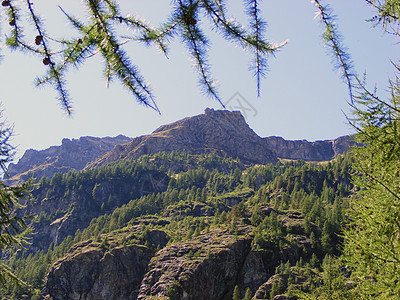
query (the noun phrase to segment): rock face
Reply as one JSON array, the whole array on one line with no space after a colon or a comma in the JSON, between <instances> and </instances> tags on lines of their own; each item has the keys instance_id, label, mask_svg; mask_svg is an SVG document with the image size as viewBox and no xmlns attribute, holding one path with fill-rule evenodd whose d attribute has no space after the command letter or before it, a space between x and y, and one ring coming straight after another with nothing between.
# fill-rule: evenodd
<instances>
[{"instance_id":1,"label":"rock face","mask_svg":"<svg viewBox=\"0 0 400 300\"><path fill-rule=\"evenodd\" d=\"M133 139L130 143L123 145L117 147L108 153L98 161L90 165L91 167L101 165L121 159L137 157L144 154L152 154L163 151L186 151L193 154L216 152L227 155L234 158L239 157L243 162L252 163L275 163L278 159L262 138L257 135L246 123L241 113L237 111L233 112L221 110L206 109L204 114L183 119L172 124L161 126L151 134Z\"/></svg>"},{"instance_id":2,"label":"rock face","mask_svg":"<svg viewBox=\"0 0 400 300\"><path fill-rule=\"evenodd\" d=\"M268 148L275 152L278 157L286 159L300 159L308 161L326 161L334 159L337 155L342 154L349 150L349 148L355 144L351 136L345 136L332 140L309 142L305 140L296 140L294 141L286 140L280 137L271 136L264 138Z\"/></svg>"},{"instance_id":3,"label":"rock face","mask_svg":"<svg viewBox=\"0 0 400 300\"><path fill-rule=\"evenodd\" d=\"M227 231L218 231L208 235L202 235L197 238L190 241L174 244L159 251L149 264L149 271L143 278L140 289L138 299L148 299L152 296L159 297L169 297L172 299L221 299L233 289L239 273L246 258L250 252L251 238L248 234L251 232L248 228L242 227L242 235L235 239L232 234Z\"/></svg>"},{"instance_id":4,"label":"rock face","mask_svg":"<svg viewBox=\"0 0 400 300\"><path fill-rule=\"evenodd\" d=\"M144 246L134 245L118 246L109 250L104 250L99 243L90 241L77 244L71 248L65 257L55 263L49 270L41 300L48 295L57 300L78 299L82 300L123 299L143 300L149 299L192 300L204 299L211 300L232 300L232 292L236 285L243 291L249 288L254 292L260 289L265 289L265 284L274 275L276 267L283 262L289 261L292 265L301 257L307 257L311 247L309 239L304 236L293 235L289 244L280 252L278 248L270 247L264 250L254 250L252 246L254 227L247 225L238 225L235 232L225 227L213 227L209 232L204 230L197 236L184 241L172 243L166 246L165 233L157 229L151 232L157 240L156 244L160 244L165 247L155 252ZM299 216L283 215L286 223L297 221Z\"/></svg>"},{"instance_id":5,"label":"rock face","mask_svg":"<svg viewBox=\"0 0 400 300\"><path fill-rule=\"evenodd\" d=\"M288 159L302 159L308 161L324 161L333 159L339 154L346 152L354 143L349 135L333 140L310 142L305 140L289 141L279 137L271 137L261 138L248 126L240 112L218 111L211 109L206 109L204 114L186 118L168 125L161 126L151 134L132 139L121 135L113 138L82 137L77 140L64 139L61 146L54 146L42 151L28 149L17 164L10 164L8 184L26 180L33 175L39 179L44 176L50 177L57 172L65 172L98 166L121 159L137 157L144 154L152 154L163 151L186 151L194 154L216 152L240 159L246 163L275 163L278 157Z\"/></svg>"},{"instance_id":6,"label":"rock face","mask_svg":"<svg viewBox=\"0 0 400 300\"><path fill-rule=\"evenodd\" d=\"M114 248L110 251L106 251L99 247L98 243L92 243L88 245L84 242L76 245L71 249L68 255L54 264L50 269L47 276L46 287L50 288L52 299L56 300L69 299L79 300L94 299L98 300L121 299L136 299L141 280L147 269L147 265L154 253L154 252L146 247L138 245L131 245Z\"/></svg>"},{"instance_id":7,"label":"rock face","mask_svg":"<svg viewBox=\"0 0 400 300\"><path fill-rule=\"evenodd\" d=\"M25 180L33 175L39 179L44 176L51 177L54 173L86 169L123 159L134 158L144 154L154 154L159 152L184 151L193 154L208 153L215 152L235 158L240 158L243 163L276 163L278 158L291 159L300 159L308 161L325 161L330 160L347 151L354 143L349 135L332 140L310 142L303 140L291 141L275 136L261 138L250 128L239 111L233 111L206 109L204 114L187 118L158 128L153 133L132 139L121 135L114 138L108 138L82 137L77 140L64 139L61 146L54 146L42 151L28 149L16 165L10 163L8 185Z\"/></svg>"},{"instance_id":8,"label":"rock face","mask_svg":"<svg viewBox=\"0 0 400 300\"><path fill-rule=\"evenodd\" d=\"M8 170L9 176L8 183L11 183L25 180L33 175L39 179L44 176L50 177L57 172L67 172L70 170L74 170L78 171L83 169L87 163L92 161L103 155L111 150L117 145L129 142L131 138L120 135L116 137L95 138L97 137L83 137L71 140L63 138L61 146L53 146L45 150L39 151L31 149L26 151L17 164L10 164Z\"/></svg>"}]
</instances>

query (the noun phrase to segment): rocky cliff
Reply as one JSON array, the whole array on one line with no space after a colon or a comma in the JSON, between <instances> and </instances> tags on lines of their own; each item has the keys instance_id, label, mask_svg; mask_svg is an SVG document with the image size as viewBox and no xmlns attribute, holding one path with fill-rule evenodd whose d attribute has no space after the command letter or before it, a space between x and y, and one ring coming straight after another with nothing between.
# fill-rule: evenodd
<instances>
[{"instance_id":1,"label":"rocky cliff","mask_svg":"<svg viewBox=\"0 0 400 300\"><path fill-rule=\"evenodd\" d=\"M132 139L124 136L120 135L116 137L95 138L97 137L82 137L78 139L63 139L61 146L53 146L47 149L40 151L31 149L27 150L17 164L10 163L8 170L8 183L12 183L25 180L33 176L39 179L44 176L51 178L54 173L59 172L67 172L71 170L81 171L88 162L95 160L111 150L117 145L123 144L128 142Z\"/></svg>"},{"instance_id":2,"label":"rocky cliff","mask_svg":"<svg viewBox=\"0 0 400 300\"><path fill-rule=\"evenodd\" d=\"M304 140L293 140L295 141L286 140L281 137L272 136L264 138L268 148L275 152L279 158L290 159L296 160L301 159L307 161L326 161L334 159L340 154L342 154L349 150L349 148L355 144L351 136L345 136L332 140L328 140L311 142Z\"/></svg>"},{"instance_id":3,"label":"rocky cliff","mask_svg":"<svg viewBox=\"0 0 400 300\"><path fill-rule=\"evenodd\" d=\"M163 151L184 151L194 154L214 152L218 152L224 155L240 159L244 162L251 163L275 163L277 159L276 155L270 150L264 140L255 133L248 125L240 112L221 111L216 111L212 109L206 109L204 114L188 118L166 125L160 127L151 134L133 139L130 143L123 145L117 147L105 155L99 160L89 165L89 167L97 166L112 162L121 159L137 157L144 154L152 154Z\"/></svg>"},{"instance_id":4,"label":"rocky cliff","mask_svg":"<svg viewBox=\"0 0 400 300\"><path fill-rule=\"evenodd\" d=\"M129 299L134 300L138 299L209 300L225 300L232 299L232 291L236 285L243 291L248 288L255 291L261 287L274 275L276 267L283 262L295 263L300 257L306 258L311 248L309 239L302 235L294 235L288 240L284 250L280 252L272 247L265 250L255 250L252 245L254 237L254 227L249 225L239 225L234 232L224 226L202 231L198 236L186 240L165 245L166 233L160 230L154 230L149 233L157 236L158 244L162 246L162 250L154 251L144 246L136 244L121 246L116 240L99 243L90 240L73 246L65 257L56 262L48 272L44 289L41 294L43 298L49 295L55 300L78 299L82 300ZM290 223L294 221L304 226L303 216L281 215L280 219L285 223L290 232ZM271 209L265 208L264 212L271 212Z\"/></svg>"},{"instance_id":5,"label":"rocky cliff","mask_svg":"<svg viewBox=\"0 0 400 300\"><path fill-rule=\"evenodd\" d=\"M78 170L87 169L124 159L135 158L145 154L152 154L160 152L183 151L193 154L214 152L234 158L238 157L243 163L276 163L278 158L291 159L300 159L308 161L325 161L333 159L339 154L346 152L354 143L349 135L332 140L310 142L303 140L290 141L276 136L260 138L248 125L239 111L232 112L221 110L206 109L204 114L186 118L170 124L159 127L153 133L132 139L121 135L114 138L105 138L85 137L75 140L64 139L61 146L54 146L42 151L32 150L27 150L18 163L9 165L9 184L25 180L33 175L39 179L44 176L50 177L57 172L67 172L71 170Z\"/></svg>"}]
</instances>

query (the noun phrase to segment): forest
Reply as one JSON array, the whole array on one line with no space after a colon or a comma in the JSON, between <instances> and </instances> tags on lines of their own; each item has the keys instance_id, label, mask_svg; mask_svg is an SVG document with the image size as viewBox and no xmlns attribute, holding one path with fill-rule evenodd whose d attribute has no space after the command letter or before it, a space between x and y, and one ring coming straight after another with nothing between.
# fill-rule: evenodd
<instances>
[{"instance_id":1,"label":"forest","mask_svg":"<svg viewBox=\"0 0 400 300\"><path fill-rule=\"evenodd\" d=\"M137 159L127 160L80 172L57 173L50 179L44 177L34 185L27 207L33 207L44 200L55 198L62 203L72 194L74 201L69 206L59 205L57 210L43 211L30 222L34 230L67 214L75 221L84 216L88 219L73 227L74 231L46 247L36 241L37 237L33 234L30 246L10 254L7 263L26 284L10 283L1 289L2 297L6 299L40 299L48 270L53 263L62 258L78 244L87 240L105 251L134 244L142 245L156 252L165 247L191 240L226 228L234 239L241 236L241 228L248 228L251 239L251 251L258 253L272 253L281 260L270 262L271 273L267 276L272 283L262 296L251 283L237 283L229 292L233 299L249 298L258 295L256 299L273 299L275 295L284 294L290 299L297 299L302 295L344 293L348 296L354 292L348 274L344 271L339 259L342 252L342 229L348 225L349 198L355 192L351 179L351 156L347 154L329 162L315 163L301 161L285 161L272 165L245 165L237 159L210 154L195 155L182 152L173 152L142 156ZM157 173L163 183L159 189L151 191L151 187L144 188L143 181L146 172ZM159 243L150 234L154 229L166 233L166 240ZM188 259L195 259L203 254L201 249L187 253ZM286 252L294 248L298 249L296 254ZM330 280L341 286L338 291Z\"/></svg>"}]
</instances>

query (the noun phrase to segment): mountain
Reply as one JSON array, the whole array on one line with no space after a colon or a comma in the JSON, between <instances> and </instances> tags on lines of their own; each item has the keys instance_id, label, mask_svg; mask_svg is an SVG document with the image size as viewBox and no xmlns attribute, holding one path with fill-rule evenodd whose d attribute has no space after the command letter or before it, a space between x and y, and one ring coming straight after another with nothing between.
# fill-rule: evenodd
<instances>
[{"instance_id":1,"label":"mountain","mask_svg":"<svg viewBox=\"0 0 400 300\"><path fill-rule=\"evenodd\" d=\"M275 152L279 158L298 160L299 159L307 161L328 161L337 157L338 155L346 152L355 144L351 136L345 136L332 140L328 140L311 142L304 140L296 140L294 141L286 140L280 137L271 136L264 138L268 148Z\"/></svg>"},{"instance_id":2,"label":"mountain","mask_svg":"<svg viewBox=\"0 0 400 300\"><path fill-rule=\"evenodd\" d=\"M279 158L312 161L328 161L347 151L354 143L349 135L332 140L309 142L305 140L291 141L275 136L261 138L248 126L240 112L234 111L206 109L204 114L186 118L170 124L159 127L153 133L131 139L122 135L112 138L82 137L76 140L63 139L61 146L54 146L42 151L28 149L17 164L10 164L8 184L25 180L33 175L38 179L44 176L51 178L54 173L75 170L87 169L124 159L136 158L144 154L153 154L161 152L184 151L192 154L209 153L214 153L240 159L242 163L252 164L276 163Z\"/></svg>"},{"instance_id":3,"label":"mountain","mask_svg":"<svg viewBox=\"0 0 400 300\"><path fill-rule=\"evenodd\" d=\"M159 127L152 134L139 137L134 139L129 143L115 148L104 156L99 160L88 165L88 167L98 166L122 159L138 157L144 154L152 154L164 151L168 152L175 151L183 151L193 154L216 152L230 157L237 158L246 163L257 163L261 164L277 162L277 158L273 151L270 150L264 140L260 137L249 127L241 113L237 111L232 112L223 110L206 109L204 114L192 117L189 117L173 123Z\"/></svg>"},{"instance_id":4,"label":"mountain","mask_svg":"<svg viewBox=\"0 0 400 300\"><path fill-rule=\"evenodd\" d=\"M51 178L54 173L59 172L65 173L71 170L80 171L90 162L100 157L111 150L117 145L129 142L131 139L122 135L115 137L106 137L102 138L90 137L82 137L78 139L63 139L61 146L53 146L47 149L40 151L31 149L27 150L17 164L11 163L8 168L8 175L7 182L11 184L14 182L23 181L33 176L39 179L44 176Z\"/></svg>"},{"instance_id":5,"label":"mountain","mask_svg":"<svg viewBox=\"0 0 400 300\"><path fill-rule=\"evenodd\" d=\"M0 287L1 299L115 299L230 300L236 292L242 299L245 293L256 299L297 299L294 290L309 291L323 281L319 278L325 255L340 255L342 239L341 230L346 226L348 201L354 188L350 179L352 155L337 155L347 149L352 142L349 136L330 141L286 141L278 137L261 138L250 129L239 112L217 111L208 109L204 114L188 118L160 127L151 134L133 139L123 138L121 145L111 139L87 138L70 141L64 139L62 145L41 151L28 151L18 170L26 175L30 169L51 171L55 169L71 171L46 175L32 185L29 195L15 212L17 216L33 216L29 221L33 233L26 248L10 256L3 252L4 261L28 286L22 286L12 282ZM304 160L327 160L337 158L327 164L308 163ZM102 146L106 140L109 151ZM14 177L24 178L15 172Z\"/></svg>"}]
</instances>

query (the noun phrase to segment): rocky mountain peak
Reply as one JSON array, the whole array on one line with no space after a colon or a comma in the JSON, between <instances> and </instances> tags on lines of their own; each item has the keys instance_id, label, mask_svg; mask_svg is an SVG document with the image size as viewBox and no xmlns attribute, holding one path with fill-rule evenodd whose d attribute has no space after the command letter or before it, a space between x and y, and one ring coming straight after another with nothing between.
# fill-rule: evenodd
<instances>
[{"instance_id":1,"label":"rocky mountain peak","mask_svg":"<svg viewBox=\"0 0 400 300\"><path fill-rule=\"evenodd\" d=\"M185 151L193 154L215 152L238 158L247 163L275 163L277 159L276 155L269 149L264 141L248 126L240 112L233 112L225 110L220 110L206 109L204 114L186 118L170 124L161 126L149 135L138 137L122 147L117 147L108 153L98 161L90 165L90 167L101 165L115 161L119 159L137 157L144 154L153 154L158 152Z\"/></svg>"},{"instance_id":2,"label":"rocky mountain peak","mask_svg":"<svg viewBox=\"0 0 400 300\"><path fill-rule=\"evenodd\" d=\"M291 159L300 159L308 161L325 161L333 159L339 154L346 152L354 142L350 136L341 137L334 140L329 140L310 142L303 140L290 141L276 136L261 138L251 129L239 111L217 110L207 108L203 114L185 118L169 124L161 126L149 134L132 139L121 135L113 138L82 137L78 139L63 139L61 146L54 146L41 151L28 149L17 164L10 164L8 184L25 180L34 174L37 179L44 176L51 177L54 173L86 169L124 159L136 158L144 154L154 154L159 152L184 151L193 154L208 153L215 152L235 158L239 158L244 163L276 163L278 158Z\"/></svg>"},{"instance_id":3,"label":"rocky mountain peak","mask_svg":"<svg viewBox=\"0 0 400 300\"><path fill-rule=\"evenodd\" d=\"M47 149L41 151L30 149L26 151L17 164L10 163L8 170L8 177L7 182L11 184L16 182L25 180L33 175L37 178L45 177L50 177L57 172L67 172L70 170L74 170L78 171L83 169L87 163L92 161L100 157L117 145L129 142L131 139L122 135L115 137L106 137L102 138L92 137L82 137L78 139L71 139L63 138L61 146L53 146Z\"/></svg>"}]
</instances>

